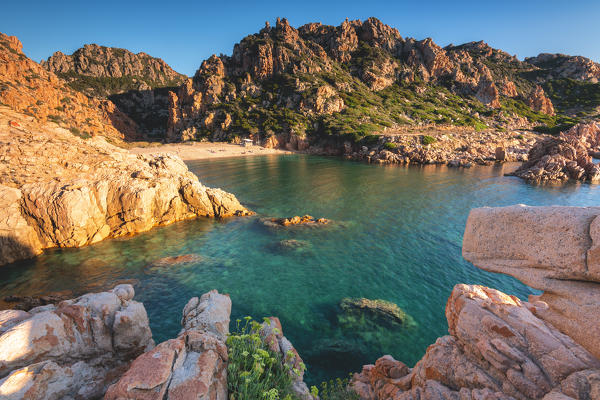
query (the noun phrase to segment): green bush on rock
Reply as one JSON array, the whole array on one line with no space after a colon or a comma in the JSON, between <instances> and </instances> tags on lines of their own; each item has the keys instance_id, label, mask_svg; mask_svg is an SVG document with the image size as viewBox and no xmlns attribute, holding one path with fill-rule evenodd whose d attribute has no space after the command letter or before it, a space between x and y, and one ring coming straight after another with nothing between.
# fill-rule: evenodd
<instances>
[{"instance_id":1,"label":"green bush on rock","mask_svg":"<svg viewBox=\"0 0 600 400\"><path fill-rule=\"evenodd\" d=\"M436 142L437 140L437 139L433 137L428 135L424 135L422 139L422 143L425 145L429 145Z\"/></svg>"},{"instance_id":2,"label":"green bush on rock","mask_svg":"<svg viewBox=\"0 0 600 400\"><path fill-rule=\"evenodd\" d=\"M320 390L313 386L311 388L311 393L315 399L318 395L321 400L359 400L360 398L358 394L348 387L349 383L349 378L343 379L337 378L335 381L331 380L328 382L322 382Z\"/></svg>"},{"instance_id":3,"label":"green bush on rock","mask_svg":"<svg viewBox=\"0 0 600 400\"><path fill-rule=\"evenodd\" d=\"M230 400L294 400L298 399L292 394L292 380L279 355L270 350L261 338L259 333L261 325L249 317L245 317L243 326L240 326L242 320L237 320L236 331L230 334L227 341L229 361L228 368L228 391Z\"/></svg>"}]
</instances>

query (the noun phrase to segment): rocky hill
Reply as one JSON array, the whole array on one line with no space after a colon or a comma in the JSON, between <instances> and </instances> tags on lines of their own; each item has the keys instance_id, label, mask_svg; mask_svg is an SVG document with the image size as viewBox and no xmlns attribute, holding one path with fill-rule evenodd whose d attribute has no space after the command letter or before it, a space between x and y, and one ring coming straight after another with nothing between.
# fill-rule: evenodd
<instances>
[{"instance_id":1,"label":"rocky hill","mask_svg":"<svg viewBox=\"0 0 600 400\"><path fill-rule=\"evenodd\" d=\"M58 51L40 64L46 69L69 81L71 87L80 89L90 94L98 96L107 96L133 90L148 90L159 87L179 86L187 77L175 71L161 59L150 56L142 52L136 54L124 49L101 46L94 44L87 44L70 55L66 55Z\"/></svg>"},{"instance_id":2,"label":"rocky hill","mask_svg":"<svg viewBox=\"0 0 600 400\"><path fill-rule=\"evenodd\" d=\"M21 42L17 38L0 33L0 105L7 106L14 110L32 117L40 122L51 122L70 131L75 135L83 137L102 135L115 142L119 142L125 139L129 140L137 136L137 126L128 116L123 113L110 101L88 97L80 92L69 87L55 74L46 70L23 54Z\"/></svg>"},{"instance_id":3,"label":"rocky hill","mask_svg":"<svg viewBox=\"0 0 600 400\"><path fill-rule=\"evenodd\" d=\"M167 140L174 141L205 139L232 140L244 136L265 140L276 134L286 134L289 142L307 138L309 142L338 141L362 142L373 134L387 134L411 126L464 126L479 130L486 129L506 130L523 128L554 132L572 125L580 118L598 115L600 89L591 77L597 65L582 57L572 57L549 64L540 62L544 55L526 62L479 41L442 48L429 39L419 40L402 37L399 31L374 18L363 21L345 21L338 27L312 23L294 29L286 19L278 19L274 28L268 23L256 34L248 36L235 45L231 56L213 56L203 62L196 75L171 94ZM570 107L575 92L587 96L576 108ZM564 87L574 82L577 90Z\"/></svg>"},{"instance_id":4,"label":"rocky hill","mask_svg":"<svg viewBox=\"0 0 600 400\"><path fill-rule=\"evenodd\" d=\"M182 84L188 77L175 71L160 58L152 57L142 52L136 54L124 49L101 46L94 44L87 44L70 55L66 55L59 51L41 63L44 68L67 81L69 87L82 92L89 96L109 99L136 122L143 133L150 134L160 134L166 127L168 99L168 91Z\"/></svg>"}]
</instances>

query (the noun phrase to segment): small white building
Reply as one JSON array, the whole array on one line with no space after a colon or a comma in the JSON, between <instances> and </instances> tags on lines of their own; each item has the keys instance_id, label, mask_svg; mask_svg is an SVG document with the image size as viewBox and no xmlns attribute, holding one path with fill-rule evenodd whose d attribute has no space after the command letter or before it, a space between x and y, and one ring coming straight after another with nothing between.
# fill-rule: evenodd
<instances>
[{"instance_id":1,"label":"small white building","mask_svg":"<svg viewBox=\"0 0 600 400\"><path fill-rule=\"evenodd\" d=\"M253 146L253 141L250 139L243 139L242 144L243 147L249 147Z\"/></svg>"}]
</instances>

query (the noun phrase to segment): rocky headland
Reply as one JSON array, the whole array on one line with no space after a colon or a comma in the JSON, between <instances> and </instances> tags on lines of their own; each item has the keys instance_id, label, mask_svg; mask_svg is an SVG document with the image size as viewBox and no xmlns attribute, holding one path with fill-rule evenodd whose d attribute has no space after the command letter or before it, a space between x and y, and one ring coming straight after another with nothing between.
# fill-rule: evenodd
<instances>
[{"instance_id":1,"label":"rocky headland","mask_svg":"<svg viewBox=\"0 0 600 400\"><path fill-rule=\"evenodd\" d=\"M529 153L528 160L513 174L530 182L563 182L569 180L577 180L595 183L600 182L600 165L592 160L600 158L600 124L596 121L577 125L555 137L548 137L536 143Z\"/></svg>"},{"instance_id":2,"label":"rocky headland","mask_svg":"<svg viewBox=\"0 0 600 400\"><path fill-rule=\"evenodd\" d=\"M463 242L463 256L485 270L508 274L544 292L525 301L488 287L462 284L455 285L446 306L449 335L440 338L428 348L422 359L412 369L387 354L354 375L349 387L362 400L399 399L486 399L507 400L511 399L580 400L597 398L600 393L600 348L597 317L600 303L599 277L600 208L510 206L512 207L473 209L468 219ZM229 297L212 291L189 301L184 308L179 335L154 347L144 305L133 300L134 292L130 285L120 285L111 291L89 295L25 311L10 310L0 311L0 393L7 399L61 398L154 399L227 399L230 356L228 344L231 304ZM299 354L285 337L279 320L272 317L259 326L260 339L288 372L295 397L307 400L317 398L303 382L303 364ZM406 317L395 306L366 299L346 300L350 309L365 307L378 315Z\"/></svg>"},{"instance_id":3,"label":"rocky headland","mask_svg":"<svg viewBox=\"0 0 600 400\"><path fill-rule=\"evenodd\" d=\"M220 190L205 187L177 156L166 154L136 155L110 144L101 136L83 139L52 123L40 123L35 119L0 106L0 215L0 265L33 256L50 247L79 247L106 239L146 231L155 226L199 216L212 217L223 217L249 214L233 195Z\"/></svg>"}]
</instances>

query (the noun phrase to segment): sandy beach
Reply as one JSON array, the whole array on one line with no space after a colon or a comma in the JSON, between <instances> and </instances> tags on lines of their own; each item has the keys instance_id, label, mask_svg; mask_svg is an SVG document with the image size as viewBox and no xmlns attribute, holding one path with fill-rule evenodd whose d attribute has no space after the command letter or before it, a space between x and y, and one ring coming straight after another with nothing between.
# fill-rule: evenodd
<instances>
[{"instance_id":1,"label":"sandy beach","mask_svg":"<svg viewBox=\"0 0 600 400\"><path fill-rule=\"evenodd\" d=\"M292 151L268 148L260 146L242 147L244 146L222 142L191 142L187 143L177 143L152 145L145 147L134 147L129 150L135 154L147 154L161 152L167 152L175 154L184 160L192 160L216 158L250 156L276 154L293 154Z\"/></svg>"}]
</instances>

